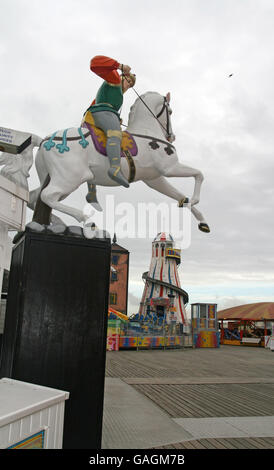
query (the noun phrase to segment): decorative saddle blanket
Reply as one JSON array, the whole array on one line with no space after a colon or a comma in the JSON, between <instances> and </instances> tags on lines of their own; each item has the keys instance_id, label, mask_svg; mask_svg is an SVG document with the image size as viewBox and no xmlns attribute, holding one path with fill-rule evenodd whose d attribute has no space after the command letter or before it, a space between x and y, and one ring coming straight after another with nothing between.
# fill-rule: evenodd
<instances>
[{"instance_id":1,"label":"decorative saddle blanket","mask_svg":"<svg viewBox=\"0 0 274 470\"><path fill-rule=\"evenodd\" d=\"M42 140L41 145L43 144L44 148L49 151L56 146L58 152L62 154L70 151L70 141L79 141L79 143L84 149L90 144L86 139L90 134L97 151L106 157L106 137L103 131L95 126L91 113L89 111L90 116L85 116L79 129L78 127L78 136L75 136L75 129L66 129L63 131L58 131ZM137 155L138 149L134 137L126 131L122 132L121 153L121 157L129 158ZM88 132L84 133L84 128L86 128ZM70 135L72 131L74 135Z\"/></svg>"},{"instance_id":2,"label":"decorative saddle blanket","mask_svg":"<svg viewBox=\"0 0 274 470\"><path fill-rule=\"evenodd\" d=\"M104 132L99 128L95 126L94 120L91 112L87 111L83 119L81 126L85 127L89 130L95 147L97 151L106 156L106 136ZM131 156L136 156L138 152L137 145L133 136L127 131L122 131L121 153L121 157L125 156L124 152L130 152Z\"/></svg>"}]
</instances>

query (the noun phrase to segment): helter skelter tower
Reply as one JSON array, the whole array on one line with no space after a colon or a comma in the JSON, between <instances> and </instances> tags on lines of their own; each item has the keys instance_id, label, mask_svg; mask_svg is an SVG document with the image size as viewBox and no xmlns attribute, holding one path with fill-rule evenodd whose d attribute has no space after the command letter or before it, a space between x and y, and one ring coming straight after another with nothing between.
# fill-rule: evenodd
<instances>
[{"instance_id":1,"label":"helter skelter tower","mask_svg":"<svg viewBox=\"0 0 274 470\"><path fill-rule=\"evenodd\" d=\"M158 233L152 244L152 256L149 271L144 273L142 277L145 281L145 285L139 311L139 317L145 319L149 317L156 319L165 319L168 323L174 319L177 323L186 323L186 317L185 306L188 302L188 293L181 288L178 272L178 266L181 261L181 253L179 249L174 248L174 240L170 234L162 233Z\"/></svg>"}]
</instances>

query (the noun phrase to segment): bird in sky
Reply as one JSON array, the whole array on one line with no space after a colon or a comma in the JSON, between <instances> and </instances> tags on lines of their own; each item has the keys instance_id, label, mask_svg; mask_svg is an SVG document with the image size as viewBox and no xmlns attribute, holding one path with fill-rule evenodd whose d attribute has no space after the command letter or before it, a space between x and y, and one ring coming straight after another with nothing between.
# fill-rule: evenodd
<instances>
[{"instance_id":1,"label":"bird in sky","mask_svg":"<svg viewBox=\"0 0 274 470\"><path fill-rule=\"evenodd\" d=\"M232 72L229 76L229 78L233 76L233 74Z\"/></svg>"}]
</instances>

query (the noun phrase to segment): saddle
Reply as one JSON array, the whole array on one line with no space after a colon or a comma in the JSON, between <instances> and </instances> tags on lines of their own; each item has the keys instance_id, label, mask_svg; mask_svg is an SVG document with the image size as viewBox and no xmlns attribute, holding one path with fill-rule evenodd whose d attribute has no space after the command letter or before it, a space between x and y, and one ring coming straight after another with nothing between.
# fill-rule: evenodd
<instances>
[{"instance_id":1,"label":"saddle","mask_svg":"<svg viewBox=\"0 0 274 470\"><path fill-rule=\"evenodd\" d=\"M103 130L95 126L94 120L91 112L87 111L84 116L80 127L84 127L88 129L92 138L94 146L98 152L107 157L106 148L106 136ZM137 145L133 136L127 131L122 131L121 152L121 157L126 157L126 153L130 153L132 157L137 155L138 151Z\"/></svg>"}]
</instances>

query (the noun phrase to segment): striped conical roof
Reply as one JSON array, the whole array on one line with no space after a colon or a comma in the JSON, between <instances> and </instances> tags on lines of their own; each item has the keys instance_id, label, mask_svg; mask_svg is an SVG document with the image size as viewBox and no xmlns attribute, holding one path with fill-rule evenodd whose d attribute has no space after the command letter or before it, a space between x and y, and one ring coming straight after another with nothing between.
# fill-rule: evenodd
<instances>
[{"instance_id":1,"label":"striped conical roof","mask_svg":"<svg viewBox=\"0 0 274 470\"><path fill-rule=\"evenodd\" d=\"M246 304L226 309L218 312L218 320L227 320L238 319L258 321L267 320L274 320L274 302L262 302L258 303Z\"/></svg>"},{"instance_id":2,"label":"striped conical roof","mask_svg":"<svg viewBox=\"0 0 274 470\"><path fill-rule=\"evenodd\" d=\"M155 236L154 242L159 242L164 241L162 242L169 241L173 242L174 240L172 236L171 235L164 232L159 232L156 237Z\"/></svg>"}]
</instances>

